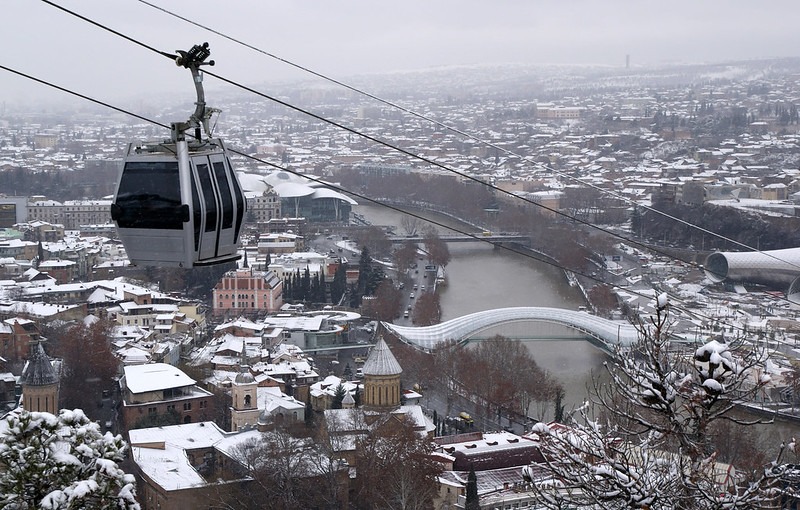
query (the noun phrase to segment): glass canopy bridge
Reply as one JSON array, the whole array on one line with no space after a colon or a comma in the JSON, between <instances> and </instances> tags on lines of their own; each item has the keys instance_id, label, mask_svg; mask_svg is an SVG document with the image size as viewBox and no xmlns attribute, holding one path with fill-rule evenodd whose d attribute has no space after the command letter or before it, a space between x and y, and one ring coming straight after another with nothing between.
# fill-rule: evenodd
<instances>
[{"instance_id":1,"label":"glass canopy bridge","mask_svg":"<svg viewBox=\"0 0 800 510\"><path fill-rule=\"evenodd\" d=\"M466 315L434 325L421 327L395 325L387 322L382 322L383 326L403 341L427 351L434 351L439 343L447 341L454 341L458 343L465 343L482 332L501 325L522 322L543 322L566 326L598 344L607 351L611 351L615 346L628 347L639 339L638 330L631 324L624 321L613 321L592 315L587 312L545 307L511 307L482 311Z\"/></svg>"}]
</instances>

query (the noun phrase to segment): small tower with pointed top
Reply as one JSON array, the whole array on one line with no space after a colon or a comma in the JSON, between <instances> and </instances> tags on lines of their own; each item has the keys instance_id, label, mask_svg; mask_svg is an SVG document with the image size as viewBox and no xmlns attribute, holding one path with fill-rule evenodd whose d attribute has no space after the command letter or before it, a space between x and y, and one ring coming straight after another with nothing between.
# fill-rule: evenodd
<instances>
[{"instance_id":1,"label":"small tower with pointed top","mask_svg":"<svg viewBox=\"0 0 800 510\"><path fill-rule=\"evenodd\" d=\"M364 379L364 393L361 399L365 408L381 408L386 409L400 406L401 386L401 379L402 369L383 338L380 338L377 343L372 349L363 367Z\"/></svg>"},{"instance_id":2,"label":"small tower with pointed top","mask_svg":"<svg viewBox=\"0 0 800 510\"><path fill-rule=\"evenodd\" d=\"M22 407L31 412L46 412L57 415L59 411L59 377L43 347L41 340L31 343L29 359L20 379L23 397Z\"/></svg>"},{"instance_id":3,"label":"small tower with pointed top","mask_svg":"<svg viewBox=\"0 0 800 510\"><path fill-rule=\"evenodd\" d=\"M355 408L355 400L351 393L347 392L342 400L342 409L351 409Z\"/></svg>"}]
</instances>

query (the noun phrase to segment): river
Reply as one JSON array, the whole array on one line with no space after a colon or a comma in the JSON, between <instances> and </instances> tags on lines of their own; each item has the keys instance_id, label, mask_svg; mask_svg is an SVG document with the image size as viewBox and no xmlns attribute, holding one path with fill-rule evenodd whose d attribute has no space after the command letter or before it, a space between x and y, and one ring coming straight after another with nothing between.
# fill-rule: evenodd
<instances>
[{"instance_id":1,"label":"river","mask_svg":"<svg viewBox=\"0 0 800 510\"><path fill-rule=\"evenodd\" d=\"M578 289L568 285L563 271L546 263L480 242L450 243L449 248L452 258L446 269L447 283L440 288L440 301L442 309L442 320L447 320L471 313L496 308L520 306L537 306L576 309L585 303ZM564 403L568 409L583 402L587 395L587 387L592 381L593 374L602 373L602 364L607 358L605 353L587 341L538 339L524 342L538 364L553 375L563 386L565 393ZM373 205L359 205L353 210L364 215L373 225L394 225L401 234L400 225L402 214L390 209ZM444 225L465 228L461 223L439 214L424 212L424 216ZM516 337L524 337L518 325L492 331ZM537 337L535 322L525 326L531 329L531 337ZM446 229L436 228L442 233L449 233ZM545 417L553 416L547 408Z\"/></svg>"},{"instance_id":2,"label":"river","mask_svg":"<svg viewBox=\"0 0 800 510\"><path fill-rule=\"evenodd\" d=\"M443 321L473 312L503 307L520 306L542 306L575 309L585 303L579 291L569 286L562 271L551 265L479 242L471 243L452 243L448 246L453 259L447 267L447 283L440 290ZM607 354L587 341L538 339L524 342L538 364L556 378L563 386L565 393L564 403L568 411L581 403L588 397L588 389L596 378L605 376L603 362L608 359ZM794 423L776 422L775 424L758 426L749 441L757 442L760 449L773 453L780 443L794 437L800 437L800 426ZM401 234L401 212L374 205L358 205L353 209L364 216L375 225L394 225ZM415 213L447 226L470 230L458 221L436 213L415 211ZM552 405L545 409L531 409L531 415L546 420L552 418ZM508 328L509 336L521 337L520 328L516 326ZM529 324L531 336L537 336L535 324ZM442 233L449 233L446 228L436 227ZM790 462L798 462L793 453Z\"/></svg>"}]
</instances>

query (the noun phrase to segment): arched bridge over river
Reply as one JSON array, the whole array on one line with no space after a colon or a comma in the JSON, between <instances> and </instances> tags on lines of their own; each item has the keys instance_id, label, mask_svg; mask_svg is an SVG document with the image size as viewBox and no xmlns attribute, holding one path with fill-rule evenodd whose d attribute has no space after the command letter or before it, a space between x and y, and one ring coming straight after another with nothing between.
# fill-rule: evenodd
<instances>
[{"instance_id":1,"label":"arched bridge over river","mask_svg":"<svg viewBox=\"0 0 800 510\"><path fill-rule=\"evenodd\" d=\"M592 315L587 312L545 307L511 307L482 311L466 315L431 326L418 327L397 325L382 321L384 327L405 342L428 351L434 350L439 343L446 341L455 341L459 343L465 343L482 332L500 325L522 322L545 322L561 325L574 330L610 351L615 346L627 347L638 341L638 332L634 326L624 321L613 321Z\"/></svg>"}]
</instances>

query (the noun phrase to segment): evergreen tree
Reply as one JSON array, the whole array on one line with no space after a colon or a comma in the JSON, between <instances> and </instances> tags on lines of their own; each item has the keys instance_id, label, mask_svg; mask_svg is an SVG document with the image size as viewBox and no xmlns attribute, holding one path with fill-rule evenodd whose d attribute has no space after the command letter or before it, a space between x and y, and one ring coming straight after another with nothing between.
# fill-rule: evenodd
<instances>
[{"instance_id":1,"label":"evergreen tree","mask_svg":"<svg viewBox=\"0 0 800 510\"><path fill-rule=\"evenodd\" d=\"M342 401L346 395L346 391L343 385L339 384L336 388L331 406L332 409L342 409Z\"/></svg>"},{"instance_id":2,"label":"evergreen tree","mask_svg":"<svg viewBox=\"0 0 800 510\"><path fill-rule=\"evenodd\" d=\"M361 253L359 261L359 275L357 283L357 290L359 302L361 297L367 294L368 285L371 280L372 272L372 260L367 247L363 247Z\"/></svg>"},{"instance_id":3,"label":"evergreen tree","mask_svg":"<svg viewBox=\"0 0 800 510\"><path fill-rule=\"evenodd\" d=\"M346 277L347 265L344 263L340 263L336 269L330 291L331 295L331 302L335 305L339 304L340 301L346 292L347 288Z\"/></svg>"},{"instance_id":4,"label":"evergreen tree","mask_svg":"<svg viewBox=\"0 0 800 510\"><path fill-rule=\"evenodd\" d=\"M310 392L305 403L305 425L309 428L313 428L314 424L314 413L311 401Z\"/></svg>"},{"instance_id":5,"label":"evergreen tree","mask_svg":"<svg viewBox=\"0 0 800 510\"><path fill-rule=\"evenodd\" d=\"M563 403L564 392L562 388L559 387L555 392L554 407L554 421L558 423L563 423L564 419L564 415L565 407Z\"/></svg>"},{"instance_id":6,"label":"evergreen tree","mask_svg":"<svg viewBox=\"0 0 800 510\"><path fill-rule=\"evenodd\" d=\"M300 280L301 282L301 292L303 301L311 301L311 281L310 270L307 265Z\"/></svg>"},{"instance_id":7,"label":"evergreen tree","mask_svg":"<svg viewBox=\"0 0 800 510\"><path fill-rule=\"evenodd\" d=\"M321 303L326 303L326 294L325 275L324 271L321 267L317 275L317 294L314 301Z\"/></svg>"},{"instance_id":8,"label":"evergreen tree","mask_svg":"<svg viewBox=\"0 0 800 510\"><path fill-rule=\"evenodd\" d=\"M382 265L376 264L372 266L369 274L364 295L374 295L376 291L381 284L386 278L386 276Z\"/></svg>"},{"instance_id":9,"label":"evergreen tree","mask_svg":"<svg viewBox=\"0 0 800 510\"><path fill-rule=\"evenodd\" d=\"M292 289L291 278L287 276L288 277L284 277L283 286L283 294L285 298L285 299L290 300L292 299L292 294L293 290Z\"/></svg>"},{"instance_id":10,"label":"evergreen tree","mask_svg":"<svg viewBox=\"0 0 800 510\"><path fill-rule=\"evenodd\" d=\"M466 488L465 510L480 510L478 491L477 486L477 477L474 468L470 468Z\"/></svg>"},{"instance_id":11,"label":"evergreen tree","mask_svg":"<svg viewBox=\"0 0 800 510\"><path fill-rule=\"evenodd\" d=\"M354 284L349 287L349 306L352 308L359 308L361 301L361 296L358 292L357 284Z\"/></svg>"},{"instance_id":12,"label":"evergreen tree","mask_svg":"<svg viewBox=\"0 0 800 510\"><path fill-rule=\"evenodd\" d=\"M320 303L324 301L319 299L320 295L320 280L318 274L311 279L310 290L310 301L316 303Z\"/></svg>"},{"instance_id":13,"label":"evergreen tree","mask_svg":"<svg viewBox=\"0 0 800 510\"><path fill-rule=\"evenodd\" d=\"M127 446L121 436L102 435L98 424L89 420L80 409L72 411L62 410L57 417L48 413L22 411L9 414L0 425L0 507L18 509L65 509L69 508L116 509L140 509L136 499L136 483L133 475L124 473L117 465L123 460Z\"/></svg>"}]
</instances>

